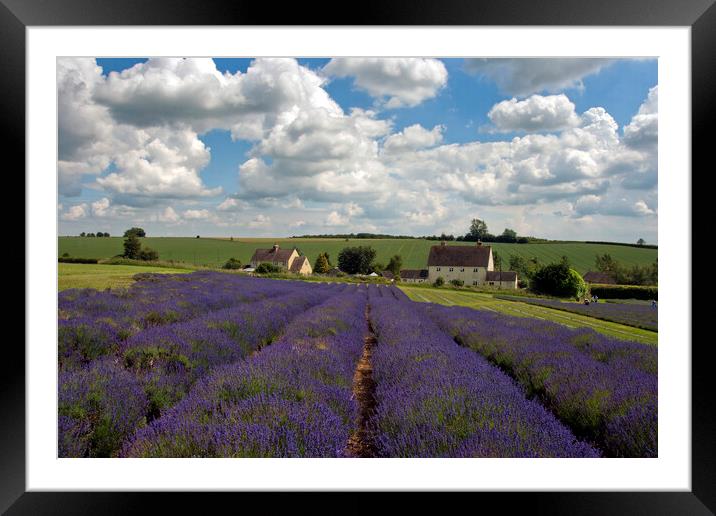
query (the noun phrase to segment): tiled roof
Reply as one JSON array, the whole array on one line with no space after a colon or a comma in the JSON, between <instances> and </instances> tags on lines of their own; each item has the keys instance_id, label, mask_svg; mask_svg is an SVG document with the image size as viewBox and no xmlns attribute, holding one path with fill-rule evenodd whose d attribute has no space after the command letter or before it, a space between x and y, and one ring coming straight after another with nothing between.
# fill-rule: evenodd
<instances>
[{"instance_id":1,"label":"tiled roof","mask_svg":"<svg viewBox=\"0 0 716 516\"><path fill-rule=\"evenodd\" d=\"M491 246L457 246L439 245L431 247L428 259L428 266L456 266L479 267L488 267Z\"/></svg>"},{"instance_id":2,"label":"tiled roof","mask_svg":"<svg viewBox=\"0 0 716 516\"><path fill-rule=\"evenodd\" d=\"M306 262L308 261L307 257L303 256L298 256L292 263L290 269L291 272L295 272L298 273Z\"/></svg>"},{"instance_id":3,"label":"tiled roof","mask_svg":"<svg viewBox=\"0 0 716 516\"><path fill-rule=\"evenodd\" d=\"M415 269L405 269L400 271L400 275L402 279L428 279L428 270L424 269L419 270Z\"/></svg>"},{"instance_id":4,"label":"tiled roof","mask_svg":"<svg viewBox=\"0 0 716 516\"><path fill-rule=\"evenodd\" d=\"M608 272L588 271L583 277L584 281L588 283L601 284L617 284L613 273Z\"/></svg>"},{"instance_id":5,"label":"tiled roof","mask_svg":"<svg viewBox=\"0 0 716 516\"><path fill-rule=\"evenodd\" d=\"M487 271L486 276L486 281L507 281L514 282L517 277L517 273L513 271Z\"/></svg>"},{"instance_id":6,"label":"tiled roof","mask_svg":"<svg viewBox=\"0 0 716 516\"><path fill-rule=\"evenodd\" d=\"M392 272L387 270L381 272L381 276L387 279L394 279L394 276Z\"/></svg>"},{"instance_id":7,"label":"tiled roof","mask_svg":"<svg viewBox=\"0 0 716 516\"><path fill-rule=\"evenodd\" d=\"M266 262L287 264L288 261L294 250L291 249L270 248L272 249L256 249L250 261L256 263Z\"/></svg>"}]
</instances>

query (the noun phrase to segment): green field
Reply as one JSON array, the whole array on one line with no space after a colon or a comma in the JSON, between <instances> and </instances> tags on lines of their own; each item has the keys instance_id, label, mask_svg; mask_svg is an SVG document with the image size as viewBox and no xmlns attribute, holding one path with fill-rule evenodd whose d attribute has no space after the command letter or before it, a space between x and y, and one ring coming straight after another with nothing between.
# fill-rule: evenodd
<instances>
[{"instance_id":1,"label":"green field","mask_svg":"<svg viewBox=\"0 0 716 516\"><path fill-rule=\"evenodd\" d=\"M127 287L135 281L131 278L136 274L142 272L159 273L186 273L192 271L184 269L175 269L159 267L150 267L115 265L58 263L58 291L74 288L91 288L102 290L109 288L120 288Z\"/></svg>"},{"instance_id":2,"label":"green field","mask_svg":"<svg viewBox=\"0 0 716 516\"><path fill-rule=\"evenodd\" d=\"M632 340L656 345L659 335L655 332L567 312L528 304L521 302L498 299L489 294L466 292L452 290L399 286L413 301L430 302L451 306L455 305L499 312L509 315L549 320L574 328L581 327L588 327L611 337L627 340Z\"/></svg>"},{"instance_id":3,"label":"green field","mask_svg":"<svg viewBox=\"0 0 716 516\"><path fill-rule=\"evenodd\" d=\"M237 238L233 240L212 238L162 237L142 238L143 244L158 250L161 260L172 260L207 266L219 266L231 257L239 258L244 263L248 262L256 248L267 248L276 243L283 247L296 247L307 256L313 265L320 252L328 252L332 263L336 264L339 251L347 246L365 245L375 247L378 261L386 265L393 254L402 255L404 268L422 268L426 266L430 247L438 242L419 239L352 239L348 241L340 239L303 239ZM651 264L657 257L657 250L616 245L575 243L543 243L515 244L493 243L493 247L502 257L506 268L510 255L519 255L526 258L535 257L543 264L558 261L563 255L567 256L575 269L582 274L594 268L594 261L597 254L609 253L613 258L627 266ZM58 237L59 256L66 252L75 257L96 258L108 258L122 253L122 238ZM474 243L453 242L449 245L474 245Z\"/></svg>"}]
</instances>

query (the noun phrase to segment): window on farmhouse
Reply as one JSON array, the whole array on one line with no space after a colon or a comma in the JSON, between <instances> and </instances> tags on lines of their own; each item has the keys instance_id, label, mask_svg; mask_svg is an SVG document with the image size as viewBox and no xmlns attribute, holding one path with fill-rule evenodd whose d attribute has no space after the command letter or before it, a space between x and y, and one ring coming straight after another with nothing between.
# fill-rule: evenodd
<instances>
[{"instance_id":1,"label":"window on farmhouse","mask_svg":"<svg viewBox=\"0 0 716 516\"><path fill-rule=\"evenodd\" d=\"M473 281L473 285L477 285L477 281Z\"/></svg>"},{"instance_id":2,"label":"window on farmhouse","mask_svg":"<svg viewBox=\"0 0 716 516\"><path fill-rule=\"evenodd\" d=\"M461 272L464 272L464 268L461 268Z\"/></svg>"},{"instance_id":3,"label":"window on farmhouse","mask_svg":"<svg viewBox=\"0 0 716 516\"><path fill-rule=\"evenodd\" d=\"M453 269L451 266L449 269L449 272L452 272L453 270Z\"/></svg>"},{"instance_id":4,"label":"window on farmhouse","mask_svg":"<svg viewBox=\"0 0 716 516\"><path fill-rule=\"evenodd\" d=\"M473 271L474 272L478 272L478 268L474 268Z\"/></svg>"},{"instance_id":5,"label":"window on farmhouse","mask_svg":"<svg viewBox=\"0 0 716 516\"><path fill-rule=\"evenodd\" d=\"M438 267L437 266L436 271L440 271L441 269L442 268Z\"/></svg>"}]
</instances>

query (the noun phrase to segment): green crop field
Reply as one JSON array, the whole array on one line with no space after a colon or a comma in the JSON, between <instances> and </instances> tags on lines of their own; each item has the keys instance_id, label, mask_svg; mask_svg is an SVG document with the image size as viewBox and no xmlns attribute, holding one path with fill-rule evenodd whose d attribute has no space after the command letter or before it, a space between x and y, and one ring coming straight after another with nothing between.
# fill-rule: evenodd
<instances>
[{"instance_id":1,"label":"green crop field","mask_svg":"<svg viewBox=\"0 0 716 516\"><path fill-rule=\"evenodd\" d=\"M136 274L142 272L159 273L183 273L192 272L189 270L158 267L152 267L117 265L82 264L58 263L58 290L60 291L72 288L91 288L102 290L109 288L118 288L127 287L135 281L131 278Z\"/></svg>"},{"instance_id":2,"label":"green crop field","mask_svg":"<svg viewBox=\"0 0 716 516\"><path fill-rule=\"evenodd\" d=\"M631 340L656 345L659 335L655 332L581 315L528 304L522 302L498 299L489 294L419 287L408 287L400 285L400 287L413 301L431 302L450 306L454 305L471 307L475 309L495 311L519 317L529 317L548 320L571 327L588 327L611 337L627 340Z\"/></svg>"},{"instance_id":3,"label":"green crop field","mask_svg":"<svg viewBox=\"0 0 716 516\"><path fill-rule=\"evenodd\" d=\"M430 247L440 242L417 239L351 239L347 241L341 239L239 238L234 239L171 237L148 237L141 239L143 244L158 250L161 260L181 261L197 265L219 266L232 256L244 262L248 262L256 248L267 248L276 243L285 248L296 247L307 256L313 265L320 252L328 252L332 263L336 264L339 251L347 246L365 245L375 247L378 261L386 265L393 254L402 255L404 268L421 268L426 266ZM519 255L526 258L535 257L542 263L558 261L563 255L567 256L575 269L582 274L594 268L594 261L597 254L609 253L613 258L625 265L650 264L657 258L657 250L616 245L577 243L542 243L516 244L494 243L493 248L503 259L505 269L511 255ZM96 258L108 258L122 253L122 238L59 237L58 244L60 256L66 252L75 257ZM448 245L475 245L467 242L452 242Z\"/></svg>"}]
</instances>

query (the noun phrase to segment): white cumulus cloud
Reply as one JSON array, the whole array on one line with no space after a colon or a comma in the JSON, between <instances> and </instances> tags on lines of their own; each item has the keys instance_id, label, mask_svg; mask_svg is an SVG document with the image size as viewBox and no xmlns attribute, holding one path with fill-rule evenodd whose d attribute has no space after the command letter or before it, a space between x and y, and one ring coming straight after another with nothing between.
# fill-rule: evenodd
<instances>
[{"instance_id":1,"label":"white cumulus cloud","mask_svg":"<svg viewBox=\"0 0 716 516\"><path fill-rule=\"evenodd\" d=\"M540 131L554 131L579 126L580 118L575 111L575 105L563 94L546 96L533 95L524 100L518 100L514 98L500 102L494 105L487 114L497 130L506 132L519 131L533 132Z\"/></svg>"},{"instance_id":2,"label":"white cumulus cloud","mask_svg":"<svg viewBox=\"0 0 716 516\"><path fill-rule=\"evenodd\" d=\"M437 59L421 58L334 58L323 68L323 72L330 76L341 77L353 77L356 87L385 102L385 107L394 108L417 105L426 100L435 97L440 89L447 83L448 73L443 63Z\"/></svg>"}]
</instances>

